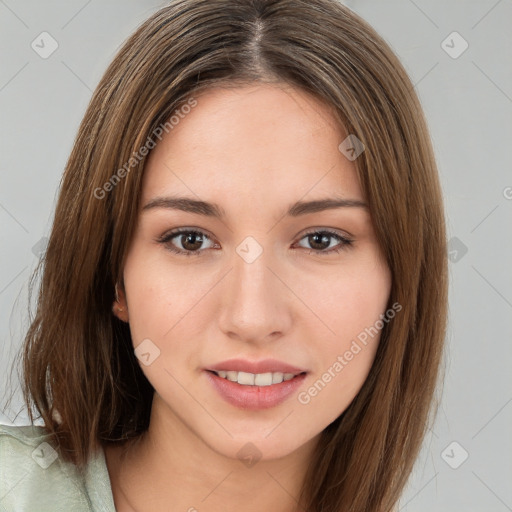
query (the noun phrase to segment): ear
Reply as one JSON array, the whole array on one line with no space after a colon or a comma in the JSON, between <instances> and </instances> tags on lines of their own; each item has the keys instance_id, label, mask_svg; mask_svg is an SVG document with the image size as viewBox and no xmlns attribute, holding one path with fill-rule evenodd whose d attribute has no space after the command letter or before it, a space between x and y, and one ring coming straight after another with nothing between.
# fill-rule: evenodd
<instances>
[{"instance_id":1,"label":"ear","mask_svg":"<svg viewBox=\"0 0 512 512\"><path fill-rule=\"evenodd\" d=\"M114 301L112 310L115 316L122 321L129 323L129 317L128 308L127 304L126 297L123 287L116 285L115 290L116 300Z\"/></svg>"}]
</instances>

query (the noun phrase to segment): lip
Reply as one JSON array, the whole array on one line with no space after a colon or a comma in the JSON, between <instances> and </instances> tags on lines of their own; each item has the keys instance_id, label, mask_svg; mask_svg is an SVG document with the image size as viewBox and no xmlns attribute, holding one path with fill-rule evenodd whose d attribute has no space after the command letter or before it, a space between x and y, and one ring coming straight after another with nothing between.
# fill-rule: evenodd
<instances>
[{"instance_id":1,"label":"lip","mask_svg":"<svg viewBox=\"0 0 512 512\"><path fill-rule=\"evenodd\" d=\"M307 371L305 370L275 359L266 359L258 361L250 361L242 359L230 359L208 367L206 370L217 371L234 371L251 373L255 374L262 373L277 372L299 374Z\"/></svg>"},{"instance_id":2,"label":"lip","mask_svg":"<svg viewBox=\"0 0 512 512\"><path fill-rule=\"evenodd\" d=\"M267 409L279 405L296 392L305 380L307 373L301 373L290 380L268 386L252 386L239 384L220 377L211 370L205 370L204 372L213 387L225 401L236 407L247 410L258 410ZM260 370L254 373L265 373ZM288 370L293 367L287 366Z\"/></svg>"}]
</instances>

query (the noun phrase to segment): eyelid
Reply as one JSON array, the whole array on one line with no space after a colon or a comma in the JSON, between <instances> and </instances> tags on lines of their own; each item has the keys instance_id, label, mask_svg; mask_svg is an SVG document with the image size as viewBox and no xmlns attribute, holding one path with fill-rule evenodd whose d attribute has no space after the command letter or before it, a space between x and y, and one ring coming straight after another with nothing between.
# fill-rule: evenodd
<instances>
[{"instance_id":1,"label":"eyelid","mask_svg":"<svg viewBox=\"0 0 512 512\"><path fill-rule=\"evenodd\" d=\"M297 236L303 237L311 234L318 233L326 232L328 233L335 234L347 240L354 241L355 236L347 231L340 230L335 228L322 227L318 227L309 228L304 232L299 232Z\"/></svg>"}]
</instances>

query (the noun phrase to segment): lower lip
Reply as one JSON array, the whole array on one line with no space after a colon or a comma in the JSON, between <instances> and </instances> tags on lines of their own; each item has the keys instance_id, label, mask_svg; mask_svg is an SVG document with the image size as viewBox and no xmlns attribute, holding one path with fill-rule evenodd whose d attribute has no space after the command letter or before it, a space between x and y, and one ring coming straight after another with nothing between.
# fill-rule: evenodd
<instances>
[{"instance_id":1,"label":"lower lip","mask_svg":"<svg viewBox=\"0 0 512 512\"><path fill-rule=\"evenodd\" d=\"M301 374L287 381L277 384L273 384L269 386L255 386L243 385L233 382L221 377L210 371L205 371L206 375L218 393L229 403L239 408L253 410L259 410L274 407L285 401L291 395L297 391L306 378L306 374Z\"/></svg>"}]
</instances>

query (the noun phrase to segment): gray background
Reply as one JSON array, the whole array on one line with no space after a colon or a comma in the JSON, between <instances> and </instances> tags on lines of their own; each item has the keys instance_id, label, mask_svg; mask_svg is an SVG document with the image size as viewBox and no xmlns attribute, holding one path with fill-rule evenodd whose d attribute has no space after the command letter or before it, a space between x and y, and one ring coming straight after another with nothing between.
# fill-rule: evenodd
<instances>
[{"instance_id":1,"label":"gray background","mask_svg":"<svg viewBox=\"0 0 512 512\"><path fill-rule=\"evenodd\" d=\"M401 511L512 512L512 389L509 369L512 362L512 229L512 180L510 147L512 139L512 83L511 44L512 0L445 1L439 0L349 0L344 2L371 23L396 51L412 78L426 112L438 160L445 200L450 242L450 315L445 364L446 377L438 417L424 444L422 453L401 503ZM93 90L120 44L141 22L165 3L149 0L71 1L0 0L0 111L1 115L0 138L0 351L0 391L6 390L8 369L18 350L27 321L27 283L50 228L59 180L79 124ZM45 60L30 45L45 30L58 42L58 49ZM1 422L11 424L22 401L17 392L13 408L0 415ZM28 422L23 413L16 418L18 425Z\"/></svg>"}]
</instances>

